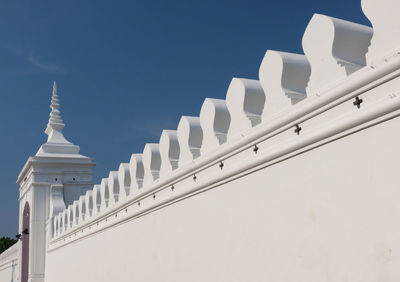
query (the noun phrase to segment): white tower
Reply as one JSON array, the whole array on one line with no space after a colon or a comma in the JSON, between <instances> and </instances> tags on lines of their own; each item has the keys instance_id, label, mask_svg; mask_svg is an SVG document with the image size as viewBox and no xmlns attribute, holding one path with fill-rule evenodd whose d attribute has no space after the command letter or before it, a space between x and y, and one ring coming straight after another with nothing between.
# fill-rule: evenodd
<instances>
[{"instance_id":1,"label":"white tower","mask_svg":"<svg viewBox=\"0 0 400 282\"><path fill-rule=\"evenodd\" d=\"M19 218L20 242L20 282L36 281L44 281L45 267L45 256L50 235L52 231L51 218L82 195L93 186L92 179L92 169L95 164L92 159L79 154L80 147L66 140L62 132L65 125L61 118L56 84L54 81L51 103L51 114L45 132L48 136L47 142L42 145L34 157L30 156L18 177L17 182L20 186L20 214Z\"/></svg>"}]
</instances>

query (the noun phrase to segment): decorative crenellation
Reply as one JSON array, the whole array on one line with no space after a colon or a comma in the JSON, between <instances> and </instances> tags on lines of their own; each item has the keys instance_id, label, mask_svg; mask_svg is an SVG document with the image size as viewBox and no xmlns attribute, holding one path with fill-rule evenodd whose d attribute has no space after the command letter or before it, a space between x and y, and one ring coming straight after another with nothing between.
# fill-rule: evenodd
<instances>
[{"instance_id":1,"label":"decorative crenellation","mask_svg":"<svg viewBox=\"0 0 400 282\"><path fill-rule=\"evenodd\" d=\"M79 218L79 222L83 222L87 219L88 215L87 204L85 199L85 195L81 195L79 198L78 202Z\"/></svg>"},{"instance_id":2,"label":"decorative crenellation","mask_svg":"<svg viewBox=\"0 0 400 282\"><path fill-rule=\"evenodd\" d=\"M130 195L131 191L130 192L131 186L131 179L129 169L129 164L127 163L121 163L119 167L118 174L118 180L120 187L122 197L125 198Z\"/></svg>"},{"instance_id":3,"label":"decorative crenellation","mask_svg":"<svg viewBox=\"0 0 400 282\"><path fill-rule=\"evenodd\" d=\"M150 185L152 183L159 178L159 173L161 165L161 159L160 155L159 144L155 143L149 144L149 143L145 145L145 147L143 151L143 158L144 176L143 185L146 186Z\"/></svg>"},{"instance_id":4,"label":"decorative crenellation","mask_svg":"<svg viewBox=\"0 0 400 282\"><path fill-rule=\"evenodd\" d=\"M67 230L72 228L74 223L74 218L73 205L70 205L67 209L66 211L67 215L67 221L65 221L66 227L65 229Z\"/></svg>"},{"instance_id":5,"label":"decorative crenellation","mask_svg":"<svg viewBox=\"0 0 400 282\"><path fill-rule=\"evenodd\" d=\"M102 200L102 207L103 207L107 208L112 206L114 202L113 200L112 193L113 192L110 192L108 184L108 180L107 178L103 178L101 181L100 188L100 193Z\"/></svg>"},{"instance_id":6,"label":"decorative crenellation","mask_svg":"<svg viewBox=\"0 0 400 282\"><path fill-rule=\"evenodd\" d=\"M160 177L167 175L174 170L178 168L178 164L180 152L179 144L176 130L163 130L160 139L159 144L160 156L162 160L160 168Z\"/></svg>"},{"instance_id":7,"label":"decorative crenellation","mask_svg":"<svg viewBox=\"0 0 400 282\"><path fill-rule=\"evenodd\" d=\"M109 173L108 182L108 187L110 195L111 199L112 198L111 202L113 203L117 203L120 199L120 196L124 197L123 196L122 192L121 194L118 178L118 172L116 171L112 171Z\"/></svg>"},{"instance_id":8,"label":"decorative crenellation","mask_svg":"<svg viewBox=\"0 0 400 282\"><path fill-rule=\"evenodd\" d=\"M177 136L180 150L179 157L178 166L181 167L185 165L190 163L200 156L200 151L203 135L199 117L182 116L177 129Z\"/></svg>"},{"instance_id":9,"label":"decorative crenellation","mask_svg":"<svg viewBox=\"0 0 400 282\"><path fill-rule=\"evenodd\" d=\"M132 181L131 182L131 189L130 189L132 193L138 193L141 188L143 187L144 171L143 163L141 154L132 154L129 165L129 170Z\"/></svg>"},{"instance_id":10,"label":"decorative crenellation","mask_svg":"<svg viewBox=\"0 0 400 282\"><path fill-rule=\"evenodd\" d=\"M89 218L93 216L94 205L93 198L93 190L88 190L84 196L83 195L84 199L83 201L86 203L86 214L87 218Z\"/></svg>"},{"instance_id":11,"label":"decorative crenellation","mask_svg":"<svg viewBox=\"0 0 400 282\"><path fill-rule=\"evenodd\" d=\"M307 97L306 90L307 83L310 77L311 69L307 59L304 55L268 50L265 55L260 67L259 74L260 83L265 93L266 101L262 119L265 120L277 113L299 102Z\"/></svg>"},{"instance_id":12,"label":"decorative crenellation","mask_svg":"<svg viewBox=\"0 0 400 282\"><path fill-rule=\"evenodd\" d=\"M319 14L314 14L305 31L302 43L304 52L311 65L311 75L308 83L307 90L308 95L318 94L328 88L334 83L343 79L366 65L365 55L368 49L372 35L372 29L366 26Z\"/></svg>"},{"instance_id":13,"label":"decorative crenellation","mask_svg":"<svg viewBox=\"0 0 400 282\"><path fill-rule=\"evenodd\" d=\"M220 99L216 99L206 98L201 108L200 115L200 124L202 129L203 137L200 151L202 155L209 153L218 148L219 146L227 141L227 135L230 123L230 116L225 100Z\"/></svg>"},{"instance_id":14,"label":"decorative crenellation","mask_svg":"<svg viewBox=\"0 0 400 282\"><path fill-rule=\"evenodd\" d=\"M210 156L229 143L238 142L248 135L257 127L273 123L278 124L283 115L293 115L310 102L322 98L327 91L334 88L345 80L356 76L360 69L375 71L371 66L377 63L384 63L400 49L400 19L396 14L400 7L400 1L396 0L362 0L363 10L372 23L375 32L369 27L318 14L314 15L308 25L303 38L304 55L267 50L259 71L259 80L233 78L228 88L225 100L207 98L202 105L199 117L182 116L176 130L163 130L158 144L146 144L142 154L133 154L129 163L122 163L117 171L113 171L91 190L53 217L53 236L57 237L73 230L89 219L95 219L133 199L140 199L140 196L149 191L155 182L173 179L181 171L193 176L190 183L196 183L197 179L196 171L189 171L195 164ZM59 124L57 108L57 99L54 97L54 122ZM224 171L226 164L221 161L218 165L217 171ZM293 133L293 124L289 124L290 132L299 138L302 133ZM253 152L257 155L259 148L255 144ZM173 192L175 185L170 185Z\"/></svg>"},{"instance_id":15,"label":"decorative crenellation","mask_svg":"<svg viewBox=\"0 0 400 282\"><path fill-rule=\"evenodd\" d=\"M102 197L101 192L101 186L99 185L94 185L92 192L93 205L92 216L96 216L100 211L105 209L106 207L104 200L104 197Z\"/></svg>"},{"instance_id":16,"label":"decorative crenellation","mask_svg":"<svg viewBox=\"0 0 400 282\"><path fill-rule=\"evenodd\" d=\"M236 138L250 130L255 126L261 123L262 118L261 117L264 107L265 101L265 94L259 81L251 79L233 78L229 86L226 97L226 103L231 117L229 128L227 135L227 140L229 141Z\"/></svg>"},{"instance_id":17,"label":"decorative crenellation","mask_svg":"<svg viewBox=\"0 0 400 282\"><path fill-rule=\"evenodd\" d=\"M79 200L75 200L72 204L72 211L73 225L78 225L80 223L81 219L79 207Z\"/></svg>"},{"instance_id":18,"label":"decorative crenellation","mask_svg":"<svg viewBox=\"0 0 400 282\"><path fill-rule=\"evenodd\" d=\"M366 57L368 65L372 66L400 51L400 21L398 16L398 12L400 7L400 2L397 0L382 0L378 1L374 0L362 0L361 2L363 11L372 24L373 28L373 36Z\"/></svg>"}]
</instances>

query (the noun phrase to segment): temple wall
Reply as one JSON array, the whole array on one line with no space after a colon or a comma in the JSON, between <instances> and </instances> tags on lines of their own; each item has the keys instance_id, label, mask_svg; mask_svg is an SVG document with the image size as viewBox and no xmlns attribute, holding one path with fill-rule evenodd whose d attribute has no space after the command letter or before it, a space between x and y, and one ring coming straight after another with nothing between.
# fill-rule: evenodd
<instances>
[{"instance_id":1,"label":"temple wall","mask_svg":"<svg viewBox=\"0 0 400 282\"><path fill-rule=\"evenodd\" d=\"M303 153L170 205L50 251L47 257L46 281L175 281L217 281L221 282L246 281L395 281L400 277L400 230L397 225L400 214L398 179L398 154L394 153L400 141L399 131L400 119L395 118Z\"/></svg>"},{"instance_id":2,"label":"temple wall","mask_svg":"<svg viewBox=\"0 0 400 282\"><path fill-rule=\"evenodd\" d=\"M163 130L159 143L146 144L142 153L132 155L129 163L123 163L89 191L52 218L46 260L46 281L216 281L220 282L245 281L398 281L400 276L400 230L396 224L400 214L396 148L400 140L398 130L400 123L400 61L397 37L387 36L387 32L396 34L400 22L394 10L400 7L398 0L385 0L378 7L375 0L363 0L362 8L372 23L370 27L319 14L312 16L302 39L304 55L268 50L260 65L258 79L232 78L224 100L205 98L198 117L182 116L176 130Z\"/></svg>"},{"instance_id":3,"label":"temple wall","mask_svg":"<svg viewBox=\"0 0 400 282\"><path fill-rule=\"evenodd\" d=\"M68 182L53 173L68 168L68 162L76 161L74 170L89 174L94 163L89 158L83 163L79 154L57 167L57 156L45 143L39 151L46 160L31 159L18 177L23 189L42 187L47 189L36 189L31 208L40 215L40 226L31 219L29 252L31 260L22 264L30 269L25 273L32 282L97 281L193 282L208 281L228 282L241 281L319 281L400 281L400 229L397 222L400 215L398 180L398 146L400 139L400 53L398 0L362 0L362 9L371 22L371 27L315 13L305 30L302 41L304 55L268 50L260 63L258 79L233 78L227 90L225 99L205 98L198 116L182 116L175 130L168 129L161 131L159 143L146 143L142 152L132 154L129 163L123 163L94 186L87 180L83 192L66 197L71 187L78 188L75 173ZM10 281L13 264L2 255L0 259L0 281ZM79 149L73 144L72 152ZM27 172L34 176L25 178Z\"/></svg>"},{"instance_id":4,"label":"temple wall","mask_svg":"<svg viewBox=\"0 0 400 282\"><path fill-rule=\"evenodd\" d=\"M18 276L19 268L18 251L18 247L19 245L20 244L16 243L0 255L0 281L5 281L9 282L9 281L13 282L18 281L19 275Z\"/></svg>"}]
</instances>

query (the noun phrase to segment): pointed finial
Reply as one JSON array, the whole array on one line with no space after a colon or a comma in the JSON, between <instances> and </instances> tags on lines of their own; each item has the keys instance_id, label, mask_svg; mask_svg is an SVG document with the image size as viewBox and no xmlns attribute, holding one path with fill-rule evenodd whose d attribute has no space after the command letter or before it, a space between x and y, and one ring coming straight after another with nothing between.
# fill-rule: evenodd
<instances>
[{"instance_id":1,"label":"pointed finial","mask_svg":"<svg viewBox=\"0 0 400 282\"><path fill-rule=\"evenodd\" d=\"M47 157L51 156L56 157L61 155L64 157L67 155L72 155L75 157L84 157L79 154L79 146L73 144L67 140L65 138L62 132L62 130L65 126L61 118L59 107L60 107L58 97L56 83L55 81L53 85L53 90L50 108L51 108L50 117L45 132L48 136L47 142L41 146L39 150L36 154L36 156Z\"/></svg>"},{"instance_id":2,"label":"pointed finial","mask_svg":"<svg viewBox=\"0 0 400 282\"><path fill-rule=\"evenodd\" d=\"M61 118L61 114L59 108L60 107L59 102L57 91L56 82L54 81L50 108L51 108L50 116L45 133L48 135L50 135L52 131L56 130L57 131L61 132L65 125L62 120Z\"/></svg>"}]
</instances>

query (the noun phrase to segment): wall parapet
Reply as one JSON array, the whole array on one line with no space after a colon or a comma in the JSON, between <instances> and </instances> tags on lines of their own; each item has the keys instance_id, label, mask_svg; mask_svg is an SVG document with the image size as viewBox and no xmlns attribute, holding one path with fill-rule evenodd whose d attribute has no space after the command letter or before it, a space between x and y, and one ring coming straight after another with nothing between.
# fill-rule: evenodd
<instances>
[{"instance_id":1,"label":"wall parapet","mask_svg":"<svg viewBox=\"0 0 400 282\"><path fill-rule=\"evenodd\" d=\"M386 82L397 79L400 75L400 53L396 50L370 65L367 50L377 50L373 46L381 43L374 38L371 28L317 14L311 21L303 39L306 56L273 51L268 51L261 66L258 80L234 78L227 91L226 100L206 99L200 113L200 117L182 117L176 130L163 131L159 144L146 144L142 154L133 154L129 164L121 164L118 171L110 172L109 177L53 218L53 233L49 250L53 250L71 242L101 231L127 220L139 217L190 196L212 188L253 171L270 165L400 114L400 94L374 91ZM357 55L353 60L358 66L349 68L353 52ZM320 46L322 39L330 46L321 49L313 46ZM363 7L367 7L372 0L364 0ZM321 28L330 29L325 34ZM379 23L385 20L381 14Z\"/></svg>"}]
</instances>

